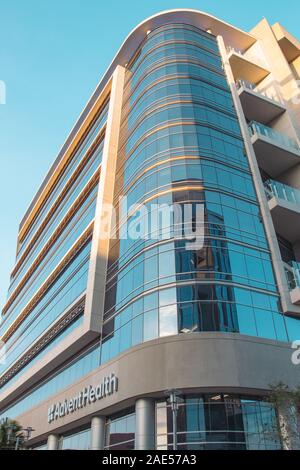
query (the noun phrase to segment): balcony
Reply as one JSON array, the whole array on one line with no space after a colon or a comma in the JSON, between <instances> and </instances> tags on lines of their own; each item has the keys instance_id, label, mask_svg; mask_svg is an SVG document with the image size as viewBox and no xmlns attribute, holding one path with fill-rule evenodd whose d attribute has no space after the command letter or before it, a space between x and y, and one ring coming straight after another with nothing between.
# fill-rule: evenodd
<instances>
[{"instance_id":1,"label":"balcony","mask_svg":"<svg viewBox=\"0 0 300 470\"><path fill-rule=\"evenodd\" d=\"M285 271L289 288L292 303L296 305L300 305L300 263L295 261L292 261L288 264L285 263Z\"/></svg>"},{"instance_id":2,"label":"balcony","mask_svg":"<svg viewBox=\"0 0 300 470\"><path fill-rule=\"evenodd\" d=\"M277 23L272 26L273 32L284 55L289 63L293 61L300 56L300 42L294 37L278 23Z\"/></svg>"},{"instance_id":3,"label":"balcony","mask_svg":"<svg viewBox=\"0 0 300 470\"><path fill-rule=\"evenodd\" d=\"M260 123L267 124L284 113L286 109L283 104L281 104L278 97L274 94L271 97L271 92L269 93L257 89L255 84L242 80L238 80L237 84L238 92L245 116L250 121L259 121Z\"/></svg>"},{"instance_id":4,"label":"balcony","mask_svg":"<svg viewBox=\"0 0 300 470\"><path fill-rule=\"evenodd\" d=\"M277 178L281 174L300 162L300 149L296 141L288 136L253 120L249 125L249 129L252 143L254 148L259 166L273 178Z\"/></svg>"},{"instance_id":5,"label":"balcony","mask_svg":"<svg viewBox=\"0 0 300 470\"><path fill-rule=\"evenodd\" d=\"M291 187L276 181L270 180L265 181L265 190L269 202L269 206L275 230L279 235L287 240L291 243L294 243L300 239L300 190Z\"/></svg>"},{"instance_id":6,"label":"balcony","mask_svg":"<svg viewBox=\"0 0 300 470\"><path fill-rule=\"evenodd\" d=\"M228 57L235 80L245 80L255 84L257 84L267 77L270 73L262 62L256 57L248 55L244 55L240 50L232 48L228 48Z\"/></svg>"}]
</instances>

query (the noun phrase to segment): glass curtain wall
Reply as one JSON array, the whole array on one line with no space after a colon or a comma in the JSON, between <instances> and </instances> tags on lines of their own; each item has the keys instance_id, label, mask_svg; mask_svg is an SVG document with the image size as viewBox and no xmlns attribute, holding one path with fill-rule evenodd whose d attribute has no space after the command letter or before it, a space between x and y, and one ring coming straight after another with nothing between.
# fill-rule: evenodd
<instances>
[{"instance_id":1,"label":"glass curtain wall","mask_svg":"<svg viewBox=\"0 0 300 470\"><path fill-rule=\"evenodd\" d=\"M281 448L276 412L270 403L251 398L222 394L208 395L201 395L184 397L179 407L177 419L178 450L277 450ZM157 449L172 449L173 440L172 413L169 405L164 402L159 402L156 408L157 432Z\"/></svg>"},{"instance_id":2,"label":"glass curtain wall","mask_svg":"<svg viewBox=\"0 0 300 470\"><path fill-rule=\"evenodd\" d=\"M111 243L107 281L102 350L102 363L136 344L159 337L192 331L218 331L245 334L287 341L285 321L281 311L267 240L238 121L228 84L225 77L216 38L208 33L187 25L174 24L156 29L149 34L127 70L114 203L116 207L121 240L116 239ZM204 206L204 244L199 249L171 231L172 219L165 226L159 223L161 204L167 207L177 204L182 206L188 203L191 207L192 221L199 205ZM128 197L126 202L120 200L120 195Z\"/></svg>"}]
</instances>

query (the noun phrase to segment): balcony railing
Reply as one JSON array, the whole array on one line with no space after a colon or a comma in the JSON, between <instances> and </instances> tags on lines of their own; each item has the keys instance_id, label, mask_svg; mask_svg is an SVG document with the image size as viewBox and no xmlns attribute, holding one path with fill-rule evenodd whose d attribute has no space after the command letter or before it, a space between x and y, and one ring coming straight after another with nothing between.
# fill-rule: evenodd
<instances>
[{"instance_id":1,"label":"balcony railing","mask_svg":"<svg viewBox=\"0 0 300 470\"><path fill-rule=\"evenodd\" d=\"M246 80L241 80L241 79L236 82L237 89L245 88L255 93L271 100L275 101L280 104L281 104L281 100L280 99L274 92L275 91L271 89L265 90L259 90L257 89L257 85Z\"/></svg>"},{"instance_id":2,"label":"balcony railing","mask_svg":"<svg viewBox=\"0 0 300 470\"><path fill-rule=\"evenodd\" d=\"M289 186L284 184L280 182L269 179L264 183L266 194L268 199L272 199L274 197L278 199L282 199L295 204L300 204L300 190Z\"/></svg>"},{"instance_id":3,"label":"balcony railing","mask_svg":"<svg viewBox=\"0 0 300 470\"><path fill-rule=\"evenodd\" d=\"M249 61L255 63L261 67L265 68L267 66L266 65L265 61L261 58L253 54L250 54L248 51L247 54L240 50L240 49L229 46L227 49L227 51L230 55L231 52L233 52L244 58L244 59Z\"/></svg>"},{"instance_id":4,"label":"balcony railing","mask_svg":"<svg viewBox=\"0 0 300 470\"><path fill-rule=\"evenodd\" d=\"M300 288L300 262L292 261L289 263L290 267L285 266L285 271L289 288L291 290L293 290L298 287Z\"/></svg>"},{"instance_id":5,"label":"balcony railing","mask_svg":"<svg viewBox=\"0 0 300 470\"><path fill-rule=\"evenodd\" d=\"M252 121L249 125L249 130L251 135L258 134L262 135L276 142L280 145L299 151L299 147L296 140L288 136L269 127L255 121Z\"/></svg>"}]
</instances>

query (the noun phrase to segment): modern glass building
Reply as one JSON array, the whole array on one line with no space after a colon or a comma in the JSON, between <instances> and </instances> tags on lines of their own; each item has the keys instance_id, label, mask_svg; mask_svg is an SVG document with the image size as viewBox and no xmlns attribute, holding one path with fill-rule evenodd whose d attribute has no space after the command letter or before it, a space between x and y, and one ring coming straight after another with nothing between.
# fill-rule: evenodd
<instances>
[{"instance_id":1,"label":"modern glass building","mask_svg":"<svg viewBox=\"0 0 300 470\"><path fill-rule=\"evenodd\" d=\"M280 422L289 420L284 411L273 406L267 398L271 385L281 381L292 388L300 385L300 366L293 364L291 342L300 339L300 112L299 100L300 43L278 23L272 26L264 18L249 34L203 12L192 10L172 10L155 15L137 26L125 40L71 132L21 222L18 238L16 260L0 327L0 340L5 344L6 360L0 367L0 416L16 419L24 426L34 428L27 445L35 449L173 449L172 411L168 396L172 390L180 394L177 422L177 449L279 449L288 445L282 435ZM175 215L176 209L182 216L179 222Z\"/></svg>"}]
</instances>

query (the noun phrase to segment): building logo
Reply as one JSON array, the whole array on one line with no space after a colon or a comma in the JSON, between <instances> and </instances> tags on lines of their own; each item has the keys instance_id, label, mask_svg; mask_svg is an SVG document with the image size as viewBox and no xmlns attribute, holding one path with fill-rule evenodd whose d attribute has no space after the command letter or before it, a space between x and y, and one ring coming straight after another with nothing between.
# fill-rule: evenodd
<instances>
[{"instance_id":1,"label":"building logo","mask_svg":"<svg viewBox=\"0 0 300 470\"><path fill-rule=\"evenodd\" d=\"M118 391L118 378L112 373L109 377L105 377L100 384L95 387L91 386L85 387L79 394L74 397L70 399L66 399L62 402L56 403L49 407L48 412L48 422L49 424L53 421L75 412L80 409L85 407L97 401Z\"/></svg>"}]
</instances>

